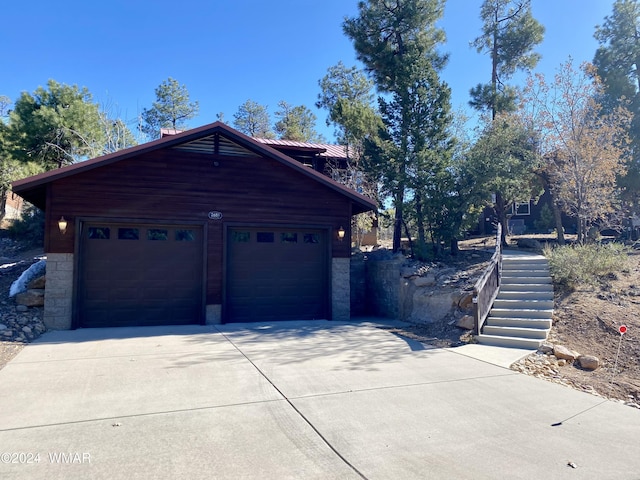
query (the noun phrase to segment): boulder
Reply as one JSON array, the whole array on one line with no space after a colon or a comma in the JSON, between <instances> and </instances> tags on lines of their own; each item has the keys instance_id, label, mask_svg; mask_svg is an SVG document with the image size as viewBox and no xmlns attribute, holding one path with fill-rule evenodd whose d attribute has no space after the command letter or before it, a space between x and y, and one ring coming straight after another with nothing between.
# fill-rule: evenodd
<instances>
[{"instance_id":1,"label":"boulder","mask_svg":"<svg viewBox=\"0 0 640 480\"><path fill-rule=\"evenodd\" d=\"M530 238L521 238L517 239L517 244L518 248L525 248L530 249L541 250L542 246L538 240Z\"/></svg>"},{"instance_id":2,"label":"boulder","mask_svg":"<svg viewBox=\"0 0 640 480\"><path fill-rule=\"evenodd\" d=\"M412 306L407 321L415 323L431 323L441 321L449 317L454 306L456 305L454 292L449 289L424 289L416 289L412 296L411 301Z\"/></svg>"},{"instance_id":3,"label":"boulder","mask_svg":"<svg viewBox=\"0 0 640 480\"><path fill-rule=\"evenodd\" d=\"M538 349L538 352L545 354L549 354L553 353L554 347L551 343L543 342Z\"/></svg>"},{"instance_id":4,"label":"boulder","mask_svg":"<svg viewBox=\"0 0 640 480\"><path fill-rule=\"evenodd\" d=\"M16 295L16 303L19 305L28 306L26 307L43 306L44 304L44 290L36 289L30 289L25 292L20 293Z\"/></svg>"},{"instance_id":5,"label":"boulder","mask_svg":"<svg viewBox=\"0 0 640 480\"><path fill-rule=\"evenodd\" d=\"M465 315L461 318L460 318L456 324L457 327L462 328L468 330L473 330L475 326L475 321L473 316L469 315Z\"/></svg>"},{"instance_id":6,"label":"boulder","mask_svg":"<svg viewBox=\"0 0 640 480\"><path fill-rule=\"evenodd\" d=\"M573 361L577 359L580 355L577 353L561 345L554 345L553 352L556 358L560 359L564 359L569 361Z\"/></svg>"},{"instance_id":7,"label":"boulder","mask_svg":"<svg viewBox=\"0 0 640 480\"><path fill-rule=\"evenodd\" d=\"M436 282L435 275L431 274L428 275L424 277L418 277L413 280L415 286L418 287L433 286Z\"/></svg>"},{"instance_id":8,"label":"boulder","mask_svg":"<svg viewBox=\"0 0 640 480\"><path fill-rule=\"evenodd\" d=\"M45 289L46 277L47 276L43 275L34 279L28 283L27 288L28 289Z\"/></svg>"},{"instance_id":9,"label":"boulder","mask_svg":"<svg viewBox=\"0 0 640 480\"><path fill-rule=\"evenodd\" d=\"M473 304L473 297L474 297L473 293L470 293L465 295L459 300L458 305L460 309L464 310L471 309Z\"/></svg>"},{"instance_id":10,"label":"boulder","mask_svg":"<svg viewBox=\"0 0 640 480\"><path fill-rule=\"evenodd\" d=\"M597 357L589 355L581 355L578 360L580 367L586 370L595 370L599 367L600 363L599 359Z\"/></svg>"}]
</instances>

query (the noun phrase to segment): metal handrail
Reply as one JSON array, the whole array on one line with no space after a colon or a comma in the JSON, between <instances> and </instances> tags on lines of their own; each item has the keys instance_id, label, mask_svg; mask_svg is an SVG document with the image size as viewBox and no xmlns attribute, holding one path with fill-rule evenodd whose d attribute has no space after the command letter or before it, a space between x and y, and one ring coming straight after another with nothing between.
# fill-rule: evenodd
<instances>
[{"instance_id":1,"label":"metal handrail","mask_svg":"<svg viewBox=\"0 0 640 480\"><path fill-rule=\"evenodd\" d=\"M498 223L495 251L491 259L489 265L484 269L483 273L474 286L473 296L474 316L474 334L479 335L498 293L501 281L502 269L501 227Z\"/></svg>"}]
</instances>

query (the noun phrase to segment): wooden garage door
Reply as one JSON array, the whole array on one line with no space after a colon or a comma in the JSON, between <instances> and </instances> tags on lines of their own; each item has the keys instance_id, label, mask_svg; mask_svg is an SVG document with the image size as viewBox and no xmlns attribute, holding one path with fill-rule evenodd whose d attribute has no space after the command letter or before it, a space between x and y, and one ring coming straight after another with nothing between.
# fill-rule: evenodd
<instances>
[{"instance_id":1,"label":"wooden garage door","mask_svg":"<svg viewBox=\"0 0 640 480\"><path fill-rule=\"evenodd\" d=\"M84 223L81 235L78 294L78 324L83 327L97 327L190 324L201 322L203 307L203 232L200 226L181 226L93 223Z\"/></svg>"},{"instance_id":2,"label":"wooden garage door","mask_svg":"<svg viewBox=\"0 0 640 480\"><path fill-rule=\"evenodd\" d=\"M225 320L229 322L242 322L288 320L328 319L328 261L326 231L322 230L298 228L240 228L228 228L227 241L227 263Z\"/></svg>"}]
</instances>

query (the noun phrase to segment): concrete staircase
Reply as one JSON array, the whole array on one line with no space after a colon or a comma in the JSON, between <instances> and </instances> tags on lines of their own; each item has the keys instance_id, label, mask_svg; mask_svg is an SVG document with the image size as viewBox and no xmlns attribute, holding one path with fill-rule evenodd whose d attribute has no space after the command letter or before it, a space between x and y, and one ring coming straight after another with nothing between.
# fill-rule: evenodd
<instances>
[{"instance_id":1,"label":"concrete staircase","mask_svg":"<svg viewBox=\"0 0 640 480\"><path fill-rule=\"evenodd\" d=\"M553 288L547 261L544 256L505 250L503 256L502 277L498 295L480 334L476 337L480 344L518 348L537 349L547 337L552 325L553 303Z\"/></svg>"}]
</instances>

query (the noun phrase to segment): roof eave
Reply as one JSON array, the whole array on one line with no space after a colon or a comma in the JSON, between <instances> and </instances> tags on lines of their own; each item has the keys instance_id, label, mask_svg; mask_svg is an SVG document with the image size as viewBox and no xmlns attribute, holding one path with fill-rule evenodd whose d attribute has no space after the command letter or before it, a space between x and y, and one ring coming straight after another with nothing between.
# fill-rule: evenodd
<instances>
[{"instance_id":1,"label":"roof eave","mask_svg":"<svg viewBox=\"0 0 640 480\"><path fill-rule=\"evenodd\" d=\"M109 165L115 162L163 148L175 146L199 138L217 133L221 133L241 144L258 155L265 155L298 171L322 183L348 197L360 207L354 210L368 211L377 209L376 203L364 196L320 173L307 167L281 152L246 135L231 128L220 122L215 123L169 136L113 153L16 181L12 183L13 191L40 208L44 208L38 199L42 197L47 184L60 179L96 168Z\"/></svg>"}]
</instances>

